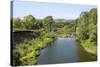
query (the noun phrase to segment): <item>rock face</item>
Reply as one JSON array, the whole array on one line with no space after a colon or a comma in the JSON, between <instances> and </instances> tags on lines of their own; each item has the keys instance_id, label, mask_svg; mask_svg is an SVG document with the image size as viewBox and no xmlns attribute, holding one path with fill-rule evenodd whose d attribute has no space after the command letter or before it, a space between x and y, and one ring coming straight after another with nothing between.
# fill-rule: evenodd
<instances>
[{"instance_id":1,"label":"rock face","mask_svg":"<svg viewBox=\"0 0 100 67\"><path fill-rule=\"evenodd\" d=\"M17 32L12 32L12 40L13 44L17 44L23 41L25 40L23 39L28 39L29 40L33 38L35 38L39 36L40 36L39 32L27 31L15 31Z\"/></svg>"}]
</instances>

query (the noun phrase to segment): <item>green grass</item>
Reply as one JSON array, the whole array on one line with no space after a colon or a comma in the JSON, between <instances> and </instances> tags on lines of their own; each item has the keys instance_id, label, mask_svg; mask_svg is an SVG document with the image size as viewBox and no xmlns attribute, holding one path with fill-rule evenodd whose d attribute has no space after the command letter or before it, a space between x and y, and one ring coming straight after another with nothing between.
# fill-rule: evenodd
<instances>
[{"instance_id":1,"label":"green grass","mask_svg":"<svg viewBox=\"0 0 100 67\"><path fill-rule=\"evenodd\" d=\"M83 40L81 43L82 45L86 50L87 51L91 53L96 54L97 52L97 46L95 41L91 42L88 40L90 39L86 40Z\"/></svg>"}]
</instances>

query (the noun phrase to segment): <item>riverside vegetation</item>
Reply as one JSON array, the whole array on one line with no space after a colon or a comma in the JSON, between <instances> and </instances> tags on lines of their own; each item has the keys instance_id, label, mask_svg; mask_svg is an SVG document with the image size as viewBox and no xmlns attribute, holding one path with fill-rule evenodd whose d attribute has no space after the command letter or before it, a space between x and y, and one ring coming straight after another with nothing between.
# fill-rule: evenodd
<instances>
[{"instance_id":1,"label":"riverside vegetation","mask_svg":"<svg viewBox=\"0 0 100 67\"><path fill-rule=\"evenodd\" d=\"M88 12L83 12L81 13L79 18L73 20L57 19L53 19L53 17L52 16L48 16L43 19L37 19L31 15L26 16L22 18L11 18L12 24L12 34L14 38L12 38L13 40L13 47L12 51L14 52L12 54L13 60L12 59L13 63L11 64L16 66L19 65L32 65L37 64L37 58L39 55L41 50L46 47L50 45L50 43L51 43L58 37L68 37L72 35L74 35L76 39L77 40L78 40L85 50L94 54L96 54L97 46L97 10L98 9L94 8L92 9Z\"/></svg>"}]
</instances>

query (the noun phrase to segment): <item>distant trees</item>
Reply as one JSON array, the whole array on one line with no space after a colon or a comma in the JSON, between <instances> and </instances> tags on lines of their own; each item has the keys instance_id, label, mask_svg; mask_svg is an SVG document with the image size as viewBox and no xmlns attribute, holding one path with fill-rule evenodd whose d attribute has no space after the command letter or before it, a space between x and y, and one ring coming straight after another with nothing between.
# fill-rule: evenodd
<instances>
[{"instance_id":1,"label":"distant trees","mask_svg":"<svg viewBox=\"0 0 100 67\"><path fill-rule=\"evenodd\" d=\"M27 15L29 16L25 16L22 21L23 22L26 29L33 29L34 27L35 22L36 24L36 19L31 15Z\"/></svg>"},{"instance_id":2,"label":"distant trees","mask_svg":"<svg viewBox=\"0 0 100 67\"><path fill-rule=\"evenodd\" d=\"M48 16L44 18L43 21L44 28L47 30L52 31L54 27L54 21L52 16Z\"/></svg>"},{"instance_id":3,"label":"distant trees","mask_svg":"<svg viewBox=\"0 0 100 67\"><path fill-rule=\"evenodd\" d=\"M13 29L25 29L29 30L44 29L46 31L53 31L59 29L57 30L61 29L67 32L68 32L72 33L76 31L76 33L77 39L84 40L89 39L91 41L96 40L97 36L97 31L96 33L97 29L96 31L97 23L96 24L97 20L97 9L95 8L93 9L92 9L88 12L83 12L79 15L81 16L75 20L71 21L72 22L67 23L67 21L59 20L61 21L57 20L60 22L56 22L53 18L52 16L48 16L43 19L37 19L31 15L26 16L22 19L18 18L14 18L12 19L13 21Z\"/></svg>"},{"instance_id":4,"label":"distant trees","mask_svg":"<svg viewBox=\"0 0 100 67\"><path fill-rule=\"evenodd\" d=\"M43 28L48 31L52 31L55 30L55 23L52 16L48 16L43 19L37 19L31 15L27 15L29 16L26 16L22 19L18 18L14 18L12 19L13 21L13 28L16 29L22 29L33 30L36 29L34 30Z\"/></svg>"},{"instance_id":5,"label":"distant trees","mask_svg":"<svg viewBox=\"0 0 100 67\"><path fill-rule=\"evenodd\" d=\"M23 29L24 27L23 23L22 23L20 18L13 18L12 20L13 24L13 28L16 29Z\"/></svg>"},{"instance_id":6,"label":"distant trees","mask_svg":"<svg viewBox=\"0 0 100 67\"><path fill-rule=\"evenodd\" d=\"M33 25L34 29L39 29L43 28L43 21L41 19L37 19L35 24Z\"/></svg>"},{"instance_id":7,"label":"distant trees","mask_svg":"<svg viewBox=\"0 0 100 67\"><path fill-rule=\"evenodd\" d=\"M63 23L65 22L57 22L56 24L57 28L63 28L65 24Z\"/></svg>"}]
</instances>

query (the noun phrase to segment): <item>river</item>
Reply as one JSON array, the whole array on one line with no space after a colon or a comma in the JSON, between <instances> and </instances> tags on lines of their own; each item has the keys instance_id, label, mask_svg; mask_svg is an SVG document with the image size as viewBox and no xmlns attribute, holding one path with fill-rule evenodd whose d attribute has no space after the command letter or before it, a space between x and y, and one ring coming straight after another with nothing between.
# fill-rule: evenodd
<instances>
[{"instance_id":1,"label":"river","mask_svg":"<svg viewBox=\"0 0 100 67\"><path fill-rule=\"evenodd\" d=\"M46 48L44 48L41 52L39 57L38 58L38 64L49 64L64 63L70 63L75 62L90 61L95 61L96 59L96 55L92 54L89 53L85 51L81 45L76 41L74 37L69 37L67 38L56 38L58 39L51 44L51 45Z\"/></svg>"}]
</instances>

